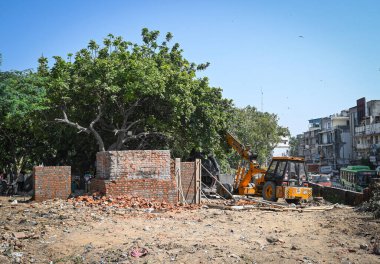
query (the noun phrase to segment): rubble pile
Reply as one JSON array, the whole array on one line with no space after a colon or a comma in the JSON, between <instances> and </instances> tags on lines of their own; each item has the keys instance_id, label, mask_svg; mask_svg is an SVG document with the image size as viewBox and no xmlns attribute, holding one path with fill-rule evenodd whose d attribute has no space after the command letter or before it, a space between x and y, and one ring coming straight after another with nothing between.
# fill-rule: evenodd
<instances>
[{"instance_id":1,"label":"rubble pile","mask_svg":"<svg viewBox=\"0 0 380 264\"><path fill-rule=\"evenodd\" d=\"M370 184L370 188L372 193L372 195L369 201L362 204L361 208L360 206L360 211L365 211L374 213L373 214L374 218L380 218L380 181L375 181Z\"/></svg>"},{"instance_id":2,"label":"rubble pile","mask_svg":"<svg viewBox=\"0 0 380 264\"><path fill-rule=\"evenodd\" d=\"M252 201L240 199L240 200L237 201L233 204L238 206L251 205L255 205L259 204L255 201Z\"/></svg>"},{"instance_id":3,"label":"rubble pile","mask_svg":"<svg viewBox=\"0 0 380 264\"><path fill-rule=\"evenodd\" d=\"M82 205L93 207L103 207L121 208L144 209L151 209L159 211L171 211L179 209L196 209L200 206L193 204L172 204L160 201L153 199L146 199L138 196L122 195L114 197L112 196L102 196L96 193L91 195L80 196L67 200L75 206Z\"/></svg>"}]
</instances>

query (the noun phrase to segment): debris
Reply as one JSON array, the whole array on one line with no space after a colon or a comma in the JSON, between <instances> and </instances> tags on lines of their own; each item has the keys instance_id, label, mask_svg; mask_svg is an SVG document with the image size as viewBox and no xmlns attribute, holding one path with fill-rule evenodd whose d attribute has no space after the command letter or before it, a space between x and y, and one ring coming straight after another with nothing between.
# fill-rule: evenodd
<instances>
[{"instance_id":1,"label":"debris","mask_svg":"<svg viewBox=\"0 0 380 264\"><path fill-rule=\"evenodd\" d=\"M299 250L300 248L296 245L293 244L291 247L291 250Z\"/></svg>"},{"instance_id":2,"label":"debris","mask_svg":"<svg viewBox=\"0 0 380 264\"><path fill-rule=\"evenodd\" d=\"M234 254L230 254L229 257L232 258L240 259L240 257L238 255Z\"/></svg>"},{"instance_id":3,"label":"debris","mask_svg":"<svg viewBox=\"0 0 380 264\"><path fill-rule=\"evenodd\" d=\"M372 250L374 254L379 255L380 255L380 239L376 238L378 239L375 239L373 246L373 250Z\"/></svg>"},{"instance_id":4,"label":"debris","mask_svg":"<svg viewBox=\"0 0 380 264\"><path fill-rule=\"evenodd\" d=\"M154 208L149 208L145 210L145 212L150 213L152 213L154 210Z\"/></svg>"},{"instance_id":5,"label":"debris","mask_svg":"<svg viewBox=\"0 0 380 264\"><path fill-rule=\"evenodd\" d=\"M270 243L272 243L272 244L281 241L276 237L272 236L268 236L267 238L266 236L266 240Z\"/></svg>"},{"instance_id":6,"label":"debris","mask_svg":"<svg viewBox=\"0 0 380 264\"><path fill-rule=\"evenodd\" d=\"M372 213L375 219L376 218L380 218L380 180L374 180L370 185L369 187L372 192L372 195L369 201L368 202L364 202L359 208L358 210L361 211L373 212Z\"/></svg>"},{"instance_id":7,"label":"debris","mask_svg":"<svg viewBox=\"0 0 380 264\"><path fill-rule=\"evenodd\" d=\"M23 252L13 252L12 254L11 252L12 259L13 257L13 262L16 263L21 263L22 259L21 259L23 256Z\"/></svg>"},{"instance_id":8,"label":"debris","mask_svg":"<svg viewBox=\"0 0 380 264\"><path fill-rule=\"evenodd\" d=\"M148 250L144 248L138 248L136 247L132 249L130 253L130 256L137 258L139 258L147 255L148 254Z\"/></svg>"},{"instance_id":9,"label":"debris","mask_svg":"<svg viewBox=\"0 0 380 264\"><path fill-rule=\"evenodd\" d=\"M18 201L16 200L14 200L10 203L13 205L18 204Z\"/></svg>"},{"instance_id":10,"label":"debris","mask_svg":"<svg viewBox=\"0 0 380 264\"><path fill-rule=\"evenodd\" d=\"M87 253L91 251L94 247L92 244L93 243L88 243L90 244L86 244L84 247L84 252Z\"/></svg>"},{"instance_id":11,"label":"debris","mask_svg":"<svg viewBox=\"0 0 380 264\"><path fill-rule=\"evenodd\" d=\"M360 249L367 250L368 250L369 247L368 244L360 244Z\"/></svg>"},{"instance_id":12,"label":"debris","mask_svg":"<svg viewBox=\"0 0 380 264\"><path fill-rule=\"evenodd\" d=\"M191 204L183 204L185 205L177 204L171 204L153 199L146 199L138 196L122 195L114 197L110 196L101 196L95 193L91 196L88 195L84 196L80 196L67 200L71 203L76 207L83 205L91 207L102 207L103 209L107 207L120 208L132 208L137 210L140 209L148 209L147 212L150 213L156 210L166 211L184 209L195 209L199 208L199 205Z\"/></svg>"},{"instance_id":13,"label":"debris","mask_svg":"<svg viewBox=\"0 0 380 264\"><path fill-rule=\"evenodd\" d=\"M13 232L12 235L17 239L24 239L29 237L23 232Z\"/></svg>"}]
</instances>

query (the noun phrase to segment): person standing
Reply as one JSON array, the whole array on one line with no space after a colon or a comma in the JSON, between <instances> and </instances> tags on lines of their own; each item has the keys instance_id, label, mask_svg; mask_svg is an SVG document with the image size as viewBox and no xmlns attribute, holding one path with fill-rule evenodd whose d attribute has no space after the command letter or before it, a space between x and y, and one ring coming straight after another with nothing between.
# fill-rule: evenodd
<instances>
[{"instance_id":1,"label":"person standing","mask_svg":"<svg viewBox=\"0 0 380 264\"><path fill-rule=\"evenodd\" d=\"M88 193L89 191L89 187L90 181L92 177L91 173L88 171L84 174L85 186L85 193Z\"/></svg>"},{"instance_id":2,"label":"person standing","mask_svg":"<svg viewBox=\"0 0 380 264\"><path fill-rule=\"evenodd\" d=\"M24 191L24 184L25 178L25 174L22 170L22 172L20 172L17 179L17 183L18 187L17 190L20 191Z\"/></svg>"}]
</instances>

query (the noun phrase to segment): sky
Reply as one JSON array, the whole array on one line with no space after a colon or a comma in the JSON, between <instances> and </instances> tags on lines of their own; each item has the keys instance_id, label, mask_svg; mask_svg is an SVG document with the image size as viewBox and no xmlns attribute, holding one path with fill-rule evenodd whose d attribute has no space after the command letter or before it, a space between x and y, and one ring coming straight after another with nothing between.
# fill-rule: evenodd
<instances>
[{"instance_id":1,"label":"sky","mask_svg":"<svg viewBox=\"0 0 380 264\"><path fill-rule=\"evenodd\" d=\"M232 1L214 0L176 0L135 1L97 0L57 0L41 1L0 0L0 52L2 56L1 71L32 69L36 70L38 58L43 55L53 61L52 56L61 56L66 58L68 53L74 53L85 47L91 39L100 42L110 33L133 42L141 43L141 29L159 30L164 38L167 31L174 34L173 42L178 42L184 51L184 57L191 62L199 63L210 62L210 66L198 77L208 76L211 86L223 88L223 97L232 99L237 107L254 106L259 110L277 114L280 126L288 127L293 136L308 130L308 120L331 115L354 106L359 98L366 97L367 101L380 99L380 1L360 0L280 0L274 1L236 0Z\"/></svg>"}]
</instances>

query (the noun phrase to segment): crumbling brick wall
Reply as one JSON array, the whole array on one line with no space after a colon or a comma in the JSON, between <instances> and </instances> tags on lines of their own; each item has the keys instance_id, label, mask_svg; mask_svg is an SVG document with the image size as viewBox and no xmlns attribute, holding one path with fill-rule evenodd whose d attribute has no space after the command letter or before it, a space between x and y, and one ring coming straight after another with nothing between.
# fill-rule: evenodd
<instances>
[{"instance_id":1,"label":"crumbling brick wall","mask_svg":"<svg viewBox=\"0 0 380 264\"><path fill-rule=\"evenodd\" d=\"M42 201L55 198L66 199L70 196L71 192L71 166L49 166L47 167L37 166L33 168L34 196L34 201Z\"/></svg>"},{"instance_id":2,"label":"crumbling brick wall","mask_svg":"<svg viewBox=\"0 0 380 264\"><path fill-rule=\"evenodd\" d=\"M97 153L97 169L96 178L91 181L91 192L99 192L106 195L122 195L126 194L172 203L177 203L177 187L175 179L174 164L170 158L170 151L166 150L132 150L130 151L110 151Z\"/></svg>"}]
</instances>

